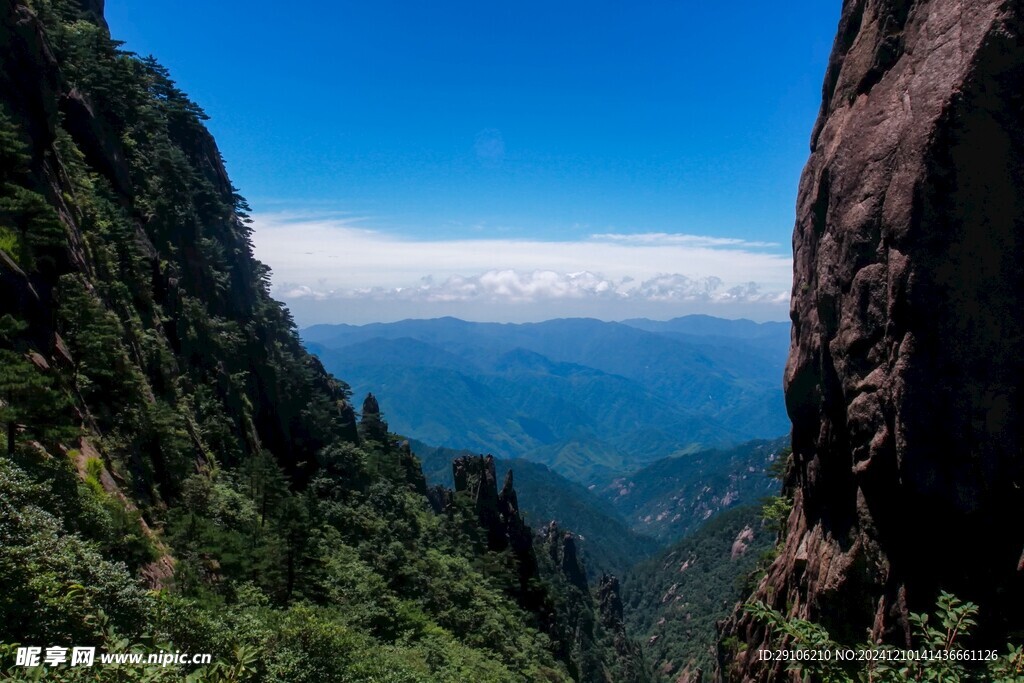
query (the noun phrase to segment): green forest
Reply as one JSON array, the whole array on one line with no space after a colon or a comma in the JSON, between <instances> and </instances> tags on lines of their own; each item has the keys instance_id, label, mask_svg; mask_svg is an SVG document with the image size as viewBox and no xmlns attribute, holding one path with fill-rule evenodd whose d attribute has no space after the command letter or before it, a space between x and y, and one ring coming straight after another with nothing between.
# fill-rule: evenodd
<instances>
[{"instance_id":1,"label":"green forest","mask_svg":"<svg viewBox=\"0 0 1024 683\"><path fill-rule=\"evenodd\" d=\"M638 648L625 638L613 584L605 586L605 610L560 536L538 545L504 489L501 510L483 504L486 470L453 491L429 494L417 458L388 429L371 396L356 414L348 388L303 350L289 312L269 296L269 269L253 259L246 202L230 183L200 107L180 91L160 63L122 50L100 19L66 0L5 3L0 24L4 61L0 145L0 416L5 436L0 481L0 667L10 680L320 681L641 681L647 679ZM180 651L213 654L214 665L203 667L18 668L12 664L17 646L94 645L106 652Z\"/></svg>"},{"instance_id":2,"label":"green forest","mask_svg":"<svg viewBox=\"0 0 1024 683\"><path fill-rule=\"evenodd\" d=\"M729 615L737 603L748 593L755 571L767 561L775 540L775 530L762 519L762 510L756 506L743 506L721 513L699 529L654 557L632 568L623 579L623 595L630 631L640 637L657 681L675 681L685 673L695 677L700 672L710 675L715 670L717 654L717 622Z\"/></svg>"}]
</instances>

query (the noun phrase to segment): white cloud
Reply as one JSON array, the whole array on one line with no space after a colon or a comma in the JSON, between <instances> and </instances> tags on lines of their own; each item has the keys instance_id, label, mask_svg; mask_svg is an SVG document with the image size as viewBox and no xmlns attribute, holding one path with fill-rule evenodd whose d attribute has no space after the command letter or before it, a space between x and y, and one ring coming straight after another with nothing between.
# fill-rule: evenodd
<instances>
[{"instance_id":1,"label":"white cloud","mask_svg":"<svg viewBox=\"0 0 1024 683\"><path fill-rule=\"evenodd\" d=\"M616 301L675 302L732 302L777 304L788 302L788 292L765 292L755 281L725 289L721 279L714 277L695 279L680 274L662 275L640 282L628 277L615 281L590 272L562 273L551 271L522 272L514 270L492 270L472 276L452 276L439 282L428 276L417 286L380 287L334 290L316 290L304 285L285 283L275 289L275 294L286 300L303 299L364 299L382 302L399 301L428 303L479 302L522 304L557 299L582 299Z\"/></svg>"},{"instance_id":2,"label":"white cloud","mask_svg":"<svg viewBox=\"0 0 1024 683\"><path fill-rule=\"evenodd\" d=\"M669 245L680 245L694 247L729 247L755 249L774 248L780 246L777 242L749 241L737 238L725 238L676 233L639 233L631 234L607 233L590 235L592 240L613 242L634 245L662 246Z\"/></svg>"},{"instance_id":3,"label":"white cloud","mask_svg":"<svg viewBox=\"0 0 1024 683\"><path fill-rule=\"evenodd\" d=\"M533 305L537 320L556 308L559 315L608 310L628 311L653 306L671 316L716 305L743 304L748 315L751 307L771 307L771 313L760 317L781 317L790 292L791 258L774 252L770 243L698 235L651 233L629 235L608 233L573 241L494 239L428 240L398 237L359 227L360 218L266 214L254 216L254 242L257 257L273 268L273 294L289 303L303 302L304 311L315 304L327 319L329 306L376 302L379 319L387 317L389 310L425 309L417 317L431 317L434 309L458 315L461 305L476 305L496 319L520 317ZM507 308L519 308L514 317Z\"/></svg>"}]
</instances>

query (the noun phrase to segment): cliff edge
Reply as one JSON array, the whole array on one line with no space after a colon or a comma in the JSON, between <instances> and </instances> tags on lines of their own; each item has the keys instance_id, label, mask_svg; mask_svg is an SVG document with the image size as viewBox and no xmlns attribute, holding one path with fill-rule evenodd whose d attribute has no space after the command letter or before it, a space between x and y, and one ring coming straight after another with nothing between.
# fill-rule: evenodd
<instances>
[{"instance_id":1,"label":"cliff edge","mask_svg":"<svg viewBox=\"0 0 1024 683\"><path fill-rule=\"evenodd\" d=\"M978 638L1001 647L1024 628L1024 488L1024 348L1024 269L1024 182L1024 2L996 0L846 0L825 80L822 109L812 137L811 156L801 178L794 235L793 336L784 382L794 441L787 486L795 502L780 554L753 596L787 615L821 622L840 642L861 642L866 636L896 644L909 642L908 612L928 612L941 588L980 605ZM748 647L723 654L723 673L728 680L771 680L785 676L780 668L768 671L755 659L764 629L739 611L722 629Z\"/></svg>"}]
</instances>

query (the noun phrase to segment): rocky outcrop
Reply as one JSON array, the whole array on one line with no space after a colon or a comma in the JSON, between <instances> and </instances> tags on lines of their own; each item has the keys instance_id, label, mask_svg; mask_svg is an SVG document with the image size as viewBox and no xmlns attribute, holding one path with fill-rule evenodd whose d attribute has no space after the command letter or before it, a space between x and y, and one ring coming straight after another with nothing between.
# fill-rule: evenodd
<instances>
[{"instance_id":1,"label":"rocky outcrop","mask_svg":"<svg viewBox=\"0 0 1024 683\"><path fill-rule=\"evenodd\" d=\"M560 558L560 566L561 570L571 584L579 588L584 591L588 590L586 575L579 557L574 535L567 531L562 535Z\"/></svg>"},{"instance_id":2,"label":"rocky outcrop","mask_svg":"<svg viewBox=\"0 0 1024 683\"><path fill-rule=\"evenodd\" d=\"M105 0L77 0L76 3L85 18L107 29L105 17Z\"/></svg>"},{"instance_id":3,"label":"rocky outcrop","mask_svg":"<svg viewBox=\"0 0 1024 683\"><path fill-rule=\"evenodd\" d=\"M597 588L597 596L601 622L608 630L617 630L623 622L623 604L621 599L619 581L615 576L604 574L599 580Z\"/></svg>"},{"instance_id":4,"label":"rocky outcrop","mask_svg":"<svg viewBox=\"0 0 1024 683\"><path fill-rule=\"evenodd\" d=\"M674 683L703 683L704 678L702 669L698 667L691 668L688 664L675 679Z\"/></svg>"},{"instance_id":5,"label":"rocky outcrop","mask_svg":"<svg viewBox=\"0 0 1024 683\"><path fill-rule=\"evenodd\" d=\"M472 500L480 525L486 534L488 551L501 552L510 549L517 558L523 585L537 575L537 564L533 546L532 533L520 514L511 470L507 472L502 488L498 490L493 456L488 455L483 457L475 456L460 457L453 461L453 475L456 494L466 491Z\"/></svg>"},{"instance_id":6,"label":"rocky outcrop","mask_svg":"<svg viewBox=\"0 0 1024 683\"><path fill-rule=\"evenodd\" d=\"M422 471L421 463L412 451L408 441L404 441L399 444L398 449L399 465L401 469L403 477L409 484L414 491L420 495L427 497L428 493L426 478Z\"/></svg>"},{"instance_id":7,"label":"rocky outcrop","mask_svg":"<svg viewBox=\"0 0 1024 683\"><path fill-rule=\"evenodd\" d=\"M467 502L483 532L487 550L512 556L515 575L507 590L536 620L536 625L551 638L553 649L559 659L566 663L573 678L582 683L605 683L612 680L628 683L643 683L649 679L641 649L626 633L618 580L610 576L603 577L596 597L590 589L575 537L553 521L541 528L536 538L520 513L512 470L507 472L500 490L497 484L494 458L489 455L457 457L453 462L454 492L438 487L427 490L426 495L435 511L454 516L464 513Z\"/></svg>"},{"instance_id":8,"label":"rocky outcrop","mask_svg":"<svg viewBox=\"0 0 1024 683\"><path fill-rule=\"evenodd\" d=\"M107 121L102 117L96 115L95 109L89 98L75 88L61 96L59 107L63 117L62 124L79 145L88 164L109 179L117 192L126 197L132 195L132 186L129 167L119 138Z\"/></svg>"},{"instance_id":9,"label":"rocky outcrop","mask_svg":"<svg viewBox=\"0 0 1024 683\"><path fill-rule=\"evenodd\" d=\"M615 576L604 574L600 579L597 586L598 619L607 636L611 639L612 647L616 653L619 676L616 680L631 681L645 681L651 678L644 662L643 652L639 644L628 636L624 620L624 614L619 581Z\"/></svg>"},{"instance_id":10,"label":"rocky outcrop","mask_svg":"<svg viewBox=\"0 0 1024 683\"><path fill-rule=\"evenodd\" d=\"M539 538L549 556L553 565L570 585L574 586L584 594L589 592L585 570L578 552L575 537L572 532L560 529L556 521L552 521L540 531Z\"/></svg>"},{"instance_id":11,"label":"rocky outcrop","mask_svg":"<svg viewBox=\"0 0 1024 683\"><path fill-rule=\"evenodd\" d=\"M731 547L730 556L733 561L745 554L750 544L754 538L754 531L749 525L744 527L736 537Z\"/></svg>"},{"instance_id":12,"label":"rocky outcrop","mask_svg":"<svg viewBox=\"0 0 1024 683\"><path fill-rule=\"evenodd\" d=\"M1024 628L1024 573L1017 567L1024 544L1024 456L1024 318L1019 314L1024 302L1024 193L1024 41L1024 5L1008 0L846 0L826 77L822 110L812 138L812 153L801 180L794 237L793 334L785 381L787 407L793 423L790 487L795 502L782 551L754 596L777 609L822 623L835 637L855 643L867 633L895 644L909 641L908 611L928 611L941 588L980 604L979 642L1002 647L1006 635ZM781 670L766 671L753 658L764 632L739 613L725 627L725 633L751 645L743 652L724 652L724 672L730 680L768 680L785 677Z\"/></svg>"},{"instance_id":13,"label":"rocky outcrop","mask_svg":"<svg viewBox=\"0 0 1024 683\"><path fill-rule=\"evenodd\" d=\"M360 435L363 439L380 443L385 443L387 439L388 424L382 418L379 404L376 398L372 393L368 393L363 402L359 429Z\"/></svg>"},{"instance_id":14,"label":"rocky outcrop","mask_svg":"<svg viewBox=\"0 0 1024 683\"><path fill-rule=\"evenodd\" d=\"M541 585L539 568L532 532L520 513L511 470L507 472L502 488L498 490L493 455L458 457L453 462L454 494L443 491L428 491L428 498L434 506L454 512L460 495L468 497L484 535L487 551L498 553L508 553L514 561L514 585L509 587L509 591L519 604L536 619L536 626L550 635L555 634L558 626L553 604L546 588ZM566 651L559 651L559 657L568 663L570 654Z\"/></svg>"},{"instance_id":15,"label":"rocky outcrop","mask_svg":"<svg viewBox=\"0 0 1024 683\"><path fill-rule=\"evenodd\" d=\"M364 417L372 415L380 417L380 410L379 403L375 396L370 391L364 399L362 410Z\"/></svg>"}]
</instances>

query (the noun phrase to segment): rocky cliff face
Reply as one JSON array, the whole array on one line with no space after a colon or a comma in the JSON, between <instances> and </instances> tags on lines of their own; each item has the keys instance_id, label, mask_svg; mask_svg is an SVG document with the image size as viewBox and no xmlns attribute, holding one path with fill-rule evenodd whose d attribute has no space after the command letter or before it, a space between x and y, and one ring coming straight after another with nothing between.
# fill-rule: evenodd
<instances>
[{"instance_id":1,"label":"rocky cliff face","mask_svg":"<svg viewBox=\"0 0 1024 683\"><path fill-rule=\"evenodd\" d=\"M456 493L467 492L471 497L481 526L486 532L488 551L500 552L510 548L518 562L523 584L536 577L536 561L531 530L525 523L519 511L517 495L514 489L512 470L507 471L502 488L498 490L493 456L489 455L484 457L468 456L453 460L453 473Z\"/></svg>"},{"instance_id":2,"label":"rocky cliff face","mask_svg":"<svg viewBox=\"0 0 1024 683\"><path fill-rule=\"evenodd\" d=\"M70 325L57 314L60 281L79 283L88 300L135 323L124 330L124 352L142 374L142 398L148 405L160 400L177 411L182 401L174 373L191 372L189 388L216 375L216 398L233 416L227 431L241 452L272 451L296 482L305 481L316 453L334 430L355 439L354 415L346 402L342 385L329 377L318 361L303 352L287 314L274 311L267 289L266 268L253 260L241 200L233 189L214 139L199 122L198 110L155 63L121 64L106 32L102 0L81 0L64 4L9 2L0 5L0 116L29 157L24 168L5 157L1 167L5 189L39 196L49 245L28 259L0 252L0 312L27 322L26 339L33 351L59 365L82 363L83 352L68 337ZM182 187L160 189L144 152L157 136L174 152L182 167L167 176L182 179ZM137 495L156 505L163 494L175 494L174 476L158 460L154 472L138 477ZM18 217L5 198L4 227L17 227L24 244L44 238L31 217ZM232 336L212 331L219 324L246 330L238 347L220 357L212 358L210 339ZM139 400L121 398L125 404L78 411L95 432L111 432L97 413L121 416ZM169 109L141 125L136 100L157 92ZM118 88L95 88L119 68L148 83L148 89L130 88L127 80ZM192 417L185 420L196 462L203 462L207 450ZM82 30L75 39L52 28L77 8ZM331 397L327 420L310 419L321 390ZM161 202L177 203L181 224L174 224ZM124 457L139 467L152 444ZM295 362L285 373L271 367L285 355ZM116 223L119 234L100 235L100 227ZM97 205L115 215L97 221ZM70 67L68 55L74 52L82 61ZM85 197L84 178L97 199ZM287 395L292 390L303 397L293 402Z\"/></svg>"},{"instance_id":3,"label":"rocky cliff face","mask_svg":"<svg viewBox=\"0 0 1024 683\"><path fill-rule=\"evenodd\" d=\"M643 683L650 680L639 645L627 636L618 581L614 576L602 576L595 596L590 589L573 534L552 521L534 535L520 513L511 469L507 472L502 487L498 488L494 458L488 455L459 457L452 462L455 492L438 487L430 490L427 495L436 510L456 515L460 495L468 499L489 551L508 554L513 558L517 585L508 587L517 601L536 617L538 626L551 638L558 657L567 663L573 679L582 683L605 683L612 680L623 683Z\"/></svg>"},{"instance_id":4,"label":"rocky cliff face","mask_svg":"<svg viewBox=\"0 0 1024 683\"><path fill-rule=\"evenodd\" d=\"M540 566L540 577L552 586L555 608L559 616L560 630L552 634L570 656L573 678L582 683L643 683L651 680L640 645L627 634L618 578L607 574L601 575L592 591L587 582L587 574L580 558L574 534L559 527L555 520L543 527L535 538Z\"/></svg>"},{"instance_id":5,"label":"rocky cliff face","mask_svg":"<svg viewBox=\"0 0 1024 683\"><path fill-rule=\"evenodd\" d=\"M545 542L549 556L553 564L561 573L569 583L585 593L589 591L586 574L579 555L574 534L570 531L561 531L556 521L552 521L541 532L540 536Z\"/></svg>"},{"instance_id":6,"label":"rocky cliff face","mask_svg":"<svg viewBox=\"0 0 1024 683\"><path fill-rule=\"evenodd\" d=\"M846 0L825 81L823 106L812 139L812 153L801 180L794 237L793 338L785 379L787 407L793 423L793 461L789 479L795 502L782 552L755 595L783 612L821 622L839 639L862 640L865 633L898 644L909 639L908 611L926 611L942 588L980 604L980 637L1000 645L1024 628L1024 528L1018 523L1024 510L1024 353L1024 270L1019 266L1024 255L1024 42L1024 4L1006 0ZM767 680L782 672L764 672L750 654L725 654L727 678ZM736 616L724 629L756 648L764 634L745 617Z\"/></svg>"}]
</instances>

